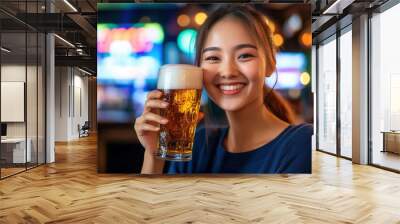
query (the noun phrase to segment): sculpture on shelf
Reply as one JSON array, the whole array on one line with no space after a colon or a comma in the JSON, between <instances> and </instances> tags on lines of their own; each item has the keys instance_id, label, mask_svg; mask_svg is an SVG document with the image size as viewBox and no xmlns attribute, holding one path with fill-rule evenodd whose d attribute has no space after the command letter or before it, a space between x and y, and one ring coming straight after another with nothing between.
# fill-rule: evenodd
<instances>
[{"instance_id":1,"label":"sculpture on shelf","mask_svg":"<svg viewBox=\"0 0 400 224\"><path fill-rule=\"evenodd\" d=\"M89 135L89 130L90 128L89 121L85 121L84 125L80 126L78 123L78 128L79 138L84 137L90 136Z\"/></svg>"}]
</instances>

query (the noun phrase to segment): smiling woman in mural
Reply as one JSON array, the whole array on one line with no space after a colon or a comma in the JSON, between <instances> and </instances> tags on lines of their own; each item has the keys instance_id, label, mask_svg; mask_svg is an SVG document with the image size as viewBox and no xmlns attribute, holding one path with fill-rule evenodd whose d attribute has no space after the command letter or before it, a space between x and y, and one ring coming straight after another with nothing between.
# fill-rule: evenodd
<instances>
[{"instance_id":1,"label":"smiling woman in mural","mask_svg":"<svg viewBox=\"0 0 400 224\"><path fill-rule=\"evenodd\" d=\"M158 124L165 124L160 116L151 111L155 108L165 108L160 101L161 93L156 90L149 93L147 99L145 112L135 120L135 129L139 139L145 150L144 162L141 173L148 174L157 174L166 173L170 174L211 173L311 173L311 146L312 126L308 124L294 124L293 113L285 100L277 93L265 85L265 78L270 76L276 69L276 51L271 38L271 32L264 19L263 15L250 6L232 5L219 8L211 14L201 28L197 37L196 65L204 69L203 83L214 110L221 111L227 125L223 127L217 127L209 118L216 114L205 111L205 119L198 124L195 137L192 160L188 162L176 162L159 160L154 155L157 150L157 142Z\"/></svg>"}]
</instances>

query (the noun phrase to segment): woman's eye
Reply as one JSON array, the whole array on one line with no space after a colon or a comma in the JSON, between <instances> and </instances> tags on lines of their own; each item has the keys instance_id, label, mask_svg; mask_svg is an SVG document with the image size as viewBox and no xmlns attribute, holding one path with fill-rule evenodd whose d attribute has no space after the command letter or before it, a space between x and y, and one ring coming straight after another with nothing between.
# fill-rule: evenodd
<instances>
[{"instance_id":1,"label":"woman's eye","mask_svg":"<svg viewBox=\"0 0 400 224\"><path fill-rule=\"evenodd\" d=\"M205 61L214 62L218 61L220 59L218 57L214 56L208 56L210 57L206 57L205 60Z\"/></svg>"},{"instance_id":2,"label":"woman's eye","mask_svg":"<svg viewBox=\"0 0 400 224\"><path fill-rule=\"evenodd\" d=\"M242 54L240 55L239 55L238 59L248 59L254 57L254 55L250 54Z\"/></svg>"}]
</instances>

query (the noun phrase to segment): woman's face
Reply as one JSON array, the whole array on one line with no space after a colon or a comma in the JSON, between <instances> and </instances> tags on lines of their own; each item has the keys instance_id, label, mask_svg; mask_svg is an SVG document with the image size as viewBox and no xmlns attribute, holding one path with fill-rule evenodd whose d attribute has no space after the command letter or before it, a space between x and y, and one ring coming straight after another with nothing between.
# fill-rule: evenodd
<instances>
[{"instance_id":1,"label":"woman's face","mask_svg":"<svg viewBox=\"0 0 400 224\"><path fill-rule=\"evenodd\" d=\"M253 104L263 104L263 89L265 78L265 61L261 50L247 28L237 19L230 17L225 17L214 25L209 32L206 38L204 47L202 51L201 66L204 70L204 85L210 98L220 107L226 111L237 111Z\"/></svg>"}]
</instances>

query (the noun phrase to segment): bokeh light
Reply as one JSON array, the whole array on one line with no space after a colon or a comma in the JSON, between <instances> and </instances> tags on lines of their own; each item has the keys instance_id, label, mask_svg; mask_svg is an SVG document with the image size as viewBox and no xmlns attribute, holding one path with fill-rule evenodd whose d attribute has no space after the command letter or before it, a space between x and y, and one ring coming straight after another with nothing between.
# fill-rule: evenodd
<instances>
[{"instance_id":1,"label":"bokeh light","mask_svg":"<svg viewBox=\"0 0 400 224\"><path fill-rule=\"evenodd\" d=\"M203 12L200 12L195 15L195 20L196 24L201 25L204 23L207 18L207 14Z\"/></svg>"},{"instance_id":2,"label":"bokeh light","mask_svg":"<svg viewBox=\"0 0 400 224\"><path fill-rule=\"evenodd\" d=\"M310 74L307 72L303 72L302 74L301 72L300 80L301 84L305 86L309 84L311 79Z\"/></svg>"},{"instance_id":3,"label":"bokeh light","mask_svg":"<svg viewBox=\"0 0 400 224\"><path fill-rule=\"evenodd\" d=\"M98 24L97 35L97 51L101 53L106 53L110 51L110 47L113 41L128 41L132 47L132 51L136 53L143 52L148 52L152 50L154 44L161 44L164 40L164 31L162 27L159 23L150 23L122 24L118 27L114 24L109 24L105 23L103 24Z\"/></svg>"},{"instance_id":4,"label":"bokeh light","mask_svg":"<svg viewBox=\"0 0 400 224\"><path fill-rule=\"evenodd\" d=\"M300 43L305 46L308 47L310 47L312 43L312 36L310 32L305 32L301 34L300 39Z\"/></svg>"},{"instance_id":5,"label":"bokeh light","mask_svg":"<svg viewBox=\"0 0 400 224\"><path fill-rule=\"evenodd\" d=\"M186 29L182 31L178 34L177 41L178 47L182 52L187 53L193 53L194 51L194 45L197 34L197 31L193 29Z\"/></svg>"},{"instance_id":6,"label":"bokeh light","mask_svg":"<svg viewBox=\"0 0 400 224\"><path fill-rule=\"evenodd\" d=\"M283 35L278 34L274 34L273 37L273 41L275 45L275 46L279 47L283 45L284 41L284 40L282 36Z\"/></svg>"},{"instance_id":7,"label":"bokeh light","mask_svg":"<svg viewBox=\"0 0 400 224\"><path fill-rule=\"evenodd\" d=\"M185 27L189 25L190 23L190 17L188 15L184 14L183 14L179 16L178 16L177 20L177 24L182 27Z\"/></svg>"},{"instance_id":8,"label":"bokeh light","mask_svg":"<svg viewBox=\"0 0 400 224\"><path fill-rule=\"evenodd\" d=\"M301 29L303 24L302 21L301 17L297 14L294 14L289 17L289 18L285 23L283 27L283 32L285 36L289 38L292 37L295 33Z\"/></svg>"},{"instance_id":9,"label":"bokeh light","mask_svg":"<svg viewBox=\"0 0 400 224\"><path fill-rule=\"evenodd\" d=\"M297 89L292 89L288 90L288 96L292 99L298 99L301 95L301 91Z\"/></svg>"},{"instance_id":10,"label":"bokeh light","mask_svg":"<svg viewBox=\"0 0 400 224\"><path fill-rule=\"evenodd\" d=\"M164 39L164 32L162 26L158 23L148 23L144 25L145 30L146 30L150 40L155 43L162 43Z\"/></svg>"}]
</instances>

